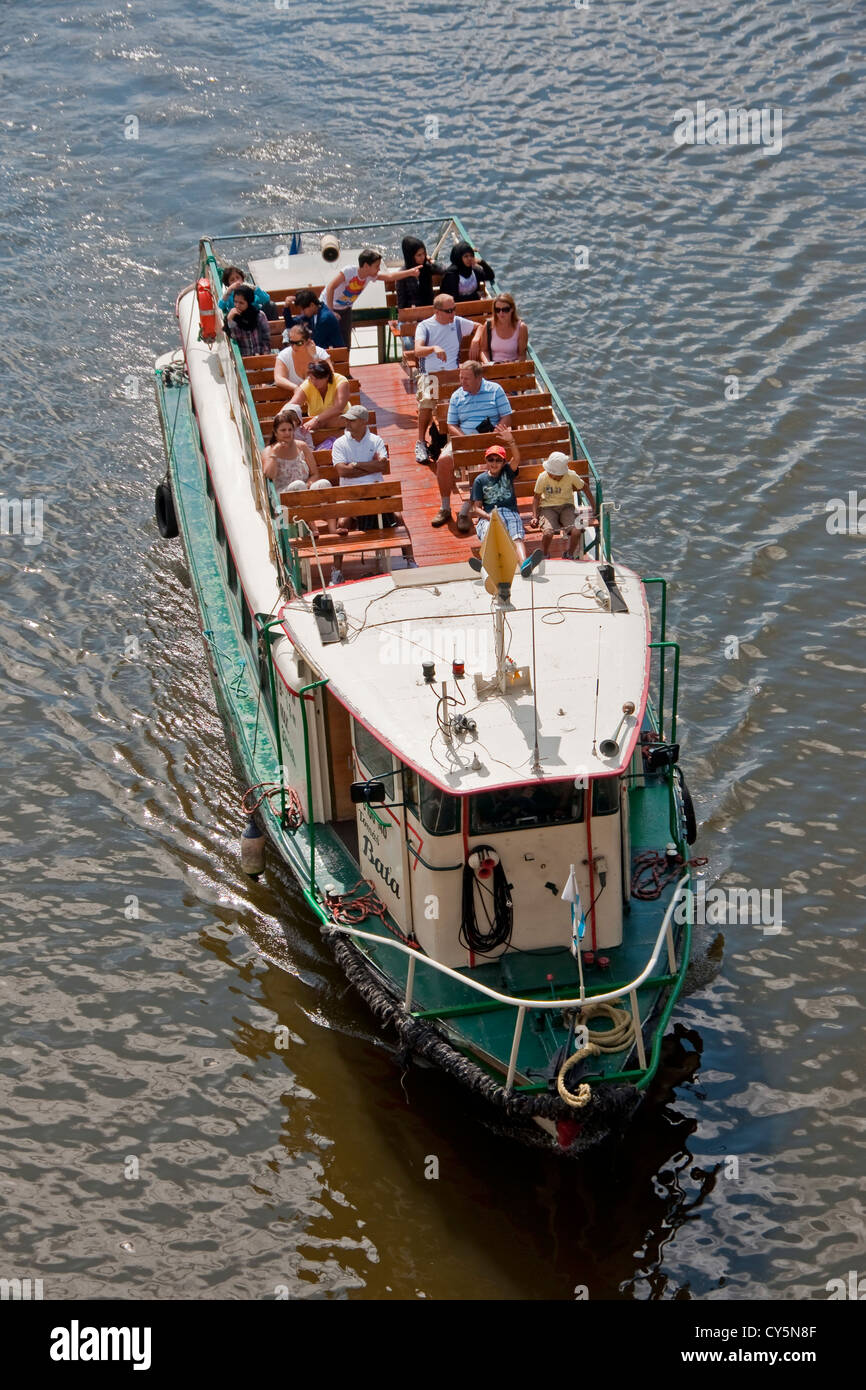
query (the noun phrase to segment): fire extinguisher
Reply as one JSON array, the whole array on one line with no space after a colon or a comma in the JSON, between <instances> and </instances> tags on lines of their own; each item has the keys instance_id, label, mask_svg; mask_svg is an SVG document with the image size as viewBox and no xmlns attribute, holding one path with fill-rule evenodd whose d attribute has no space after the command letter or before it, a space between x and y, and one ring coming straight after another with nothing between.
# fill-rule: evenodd
<instances>
[{"instance_id":1,"label":"fire extinguisher","mask_svg":"<svg viewBox=\"0 0 866 1390\"><path fill-rule=\"evenodd\" d=\"M207 343L211 343L215 340L217 333L217 316L210 284L206 277L201 277L196 284L196 293L200 318L200 339Z\"/></svg>"}]
</instances>

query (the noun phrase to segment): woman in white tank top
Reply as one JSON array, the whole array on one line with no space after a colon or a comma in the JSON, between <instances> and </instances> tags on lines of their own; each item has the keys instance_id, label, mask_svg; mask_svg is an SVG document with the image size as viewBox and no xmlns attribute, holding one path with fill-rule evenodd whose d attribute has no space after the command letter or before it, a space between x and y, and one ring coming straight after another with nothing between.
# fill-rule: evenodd
<instances>
[{"instance_id":1,"label":"woman in white tank top","mask_svg":"<svg viewBox=\"0 0 866 1390\"><path fill-rule=\"evenodd\" d=\"M529 333L527 324L519 318L514 299L509 293L496 294L493 305L493 317L479 326L473 338L469 355L485 364L516 361L526 358Z\"/></svg>"}]
</instances>

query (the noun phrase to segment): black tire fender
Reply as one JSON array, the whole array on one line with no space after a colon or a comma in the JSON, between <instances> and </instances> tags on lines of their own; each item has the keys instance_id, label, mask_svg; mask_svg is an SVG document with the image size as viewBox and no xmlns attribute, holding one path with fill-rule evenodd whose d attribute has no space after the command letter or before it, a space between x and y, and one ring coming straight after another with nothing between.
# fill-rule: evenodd
<instances>
[{"instance_id":1,"label":"black tire fender","mask_svg":"<svg viewBox=\"0 0 866 1390\"><path fill-rule=\"evenodd\" d=\"M681 769L677 767L677 771L680 789L685 830L685 837L687 844L693 845L697 837L697 826L695 810L691 794Z\"/></svg>"},{"instance_id":2,"label":"black tire fender","mask_svg":"<svg viewBox=\"0 0 866 1390\"><path fill-rule=\"evenodd\" d=\"M166 479L158 484L155 494L155 515L160 536L164 538L173 538L178 536L179 532L171 487Z\"/></svg>"}]
</instances>

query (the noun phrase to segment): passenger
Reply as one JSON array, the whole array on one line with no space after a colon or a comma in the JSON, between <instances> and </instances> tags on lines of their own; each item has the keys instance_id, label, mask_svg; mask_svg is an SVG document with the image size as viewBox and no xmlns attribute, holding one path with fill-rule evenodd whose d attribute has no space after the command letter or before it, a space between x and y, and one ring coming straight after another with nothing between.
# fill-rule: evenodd
<instances>
[{"instance_id":1,"label":"passenger","mask_svg":"<svg viewBox=\"0 0 866 1390\"><path fill-rule=\"evenodd\" d=\"M513 297L509 294L496 294L493 306L493 317L478 326L470 350L471 356L485 364L516 361L526 358L529 334L528 325L519 318Z\"/></svg>"},{"instance_id":2,"label":"passenger","mask_svg":"<svg viewBox=\"0 0 866 1390\"><path fill-rule=\"evenodd\" d=\"M419 278L422 268L418 265L393 272L381 272L382 255L369 247L359 253L358 265L345 266L328 285L326 291L326 301L329 308L335 312L340 321L344 345L351 348L352 310L355 301L369 284L375 281L382 281L388 284L412 277Z\"/></svg>"},{"instance_id":3,"label":"passenger","mask_svg":"<svg viewBox=\"0 0 866 1390\"><path fill-rule=\"evenodd\" d=\"M568 455L561 452L553 452L547 458L536 482L534 491L532 524L540 527L542 534L542 546L544 557L548 556L553 538L561 527L566 539L565 558L574 559L584 531L583 525L576 526L575 497L579 495L583 485L580 476L570 470Z\"/></svg>"},{"instance_id":4,"label":"passenger","mask_svg":"<svg viewBox=\"0 0 866 1390\"><path fill-rule=\"evenodd\" d=\"M265 476L273 481L278 493L286 491L291 483L300 482L305 485L319 478L319 472L310 446L296 438L298 415L294 408L289 407L279 413L274 420L268 445L263 452L263 471Z\"/></svg>"},{"instance_id":5,"label":"passenger","mask_svg":"<svg viewBox=\"0 0 866 1390\"><path fill-rule=\"evenodd\" d=\"M446 403L439 399L437 374L442 371L453 370L458 366L460 349L463 339L474 332L474 323L469 319L457 316L453 296L438 294L433 302L435 311L433 316L420 322L415 334L414 349L418 362L420 375L417 387L418 408L418 441L415 447L415 458L418 463L427 463L430 457L426 441L427 431L435 412L437 425L440 433L444 432Z\"/></svg>"},{"instance_id":6,"label":"passenger","mask_svg":"<svg viewBox=\"0 0 866 1390\"><path fill-rule=\"evenodd\" d=\"M254 291L251 286L244 284L233 287L234 303L227 315L226 326L230 335L238 344L242 357L270 353L270 331L268 321L263 311L254 306Z\"/></svg>"},{"instance_id":7,"label":"passenger","mask_svg":"<svg viewBox=\"0 0 866 1390\"><path fill-rule=\"evenodd\" d=\"M292 299L288 296L284 304L284 317L286 324L286 329L283 334L283 345L288 342L292 323L305 323L311 328L315 344L327 350L344 347L339 319L321 300L311 288L302 288L294 295L294 308L299 312L293 317L291 312Z\"/></svg>"},{"instance_id":8,"label":"passenger","mask_svg":"<svg viewBox=\"0 0 866 1390\"><path fill-rule=\"evenodd\" d=\"M291 325L287 345L278 353L274 367L274 384L292 395L307 375L311 362L317 360L329 361L328 352L314 343L312 331L304 320Z\"/></svg>"},{"instance_id":9,"label":"passenger","mask_svg":"<svg viewBox=\"0 0 866 1390\"><path fill-rule=\"evenodd\" d=\"M433 274L442 274L442 267L428 259L425 244L414 236L408 235L401 239L405 268L420 267L420 273L417 279L408 278L398 283L396 293L399 319L399 310L428 306L434 303ZM414 340L411 335L403 335L403 346L405 351L412 351Z\"/></svg>"},{"instance_id":10,"label":"passenger","mask_svg":"<svg viewBox=\"0 0 866 1390\"><path fill-rule=\"evenodd\" d=\"M309 432L335 426L348 403L350 386L347 378L334 372L329 361L315 359L309 366L307 377L299 384L290 404L300 406L303 412L303 428ZM320 443L317 447L330 447L336 435Z\"/></svg>"},{"instance_id":11,"label":"passenger","mask_svg":"<svg viewBox=\"0 0 866 1390\"><path fill-rule=\"evenodd\" d=\"M225 315L234 306L234 288L245 283L245 278L241 270L233 265L223 269L221 273L223 296L219 301L219 308ZM263 311L270 317L270 312L273 308L269 295L259 287L254 288L254 306Z\"/></svg>"},{"instance_id":12,"label":"passenger","mask_svg":"<svg viewBox=\"0 0 866 1390\"><path fill-rule=\"evenodd\" d=\"M465 241L460 241L452 249L450 255L451 265L445 272L440 287L440 293L450 293L457 302L475 300L486 294L485 281L492 282L495 278L494 272L487 262L477 256L471 245Z\"/></svg>"},{"instance_id":13,"label":"passenger","mask_svg":"<svg viewBox=\"0 0 866 1390\"><path fill-rule=\"evenodd\" d=\"M384 481L382 465L387 462L387 449L382 438L368 429L369 413L362 405L351 405L343 414L346 425L343 435L335 440L332 452L332 460L340 479L340 486L356 486L367 483L372 484ZM366 531L380 528L379 514L338 517L337 526L338 534L345 535L352 529ZM389 528L403 524L402 515L388 512L381 514L381 528ZM334 554L333 561L332 583L342 583L342 555ZM401 550L408 566L414 566L411 543Z\"/></svg>"},{"instance_id":14,"label":"passenger","mask_svg":"<svg viewBox=\"0 0 866 1390\"><path fill-rule=\"evenodd\" d=\"M519 468L520 456L511 431L506 429L501 436L509 443L511 462L505 448L499 444L491 444L485 452L486 471L476 476L471 493L474 512L477 517L476 532L480 541L485 540L493 508L498 508L500 516L514 542L520 564L520 573L525 576L538 564L543 552L537 551L527 559L524 543L524 526L518 511L514 483Z\"/></svg>"},{"instance_id":15,"label":"passenger","mask_svg":"<svg viewBox=\"0 0 866 1390\"><path fill-rule=\"evenodd\" d=\"M483 380L481 363L469 360L460 367L460 387L450 397L447 415L447 427L450 438L492 431L507 437L512 416L512 408L502 387L497 383ZM450 499L454 486L454 464L450 442L438 460L437 477L440 493L441 509L431 523L433 527L441 527L451 520ZM457 530L462 533L471 532L470 503L464 503L457 517Z\"/></svg>"}]
</instances>

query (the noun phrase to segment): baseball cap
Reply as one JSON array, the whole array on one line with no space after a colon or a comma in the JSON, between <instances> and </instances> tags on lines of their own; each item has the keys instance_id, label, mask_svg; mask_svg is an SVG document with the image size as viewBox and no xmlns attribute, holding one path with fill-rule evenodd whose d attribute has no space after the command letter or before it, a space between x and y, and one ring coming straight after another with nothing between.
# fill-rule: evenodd
<instances>
[{"instance_id":1,"label":"baseball cap","mask_svg":"<svg viewBox=\"0 0 866 1390\"><path fill-rule=\"evenodd\" d=\"M569 460L567 454L560 452L552 452L545 461L544 466L545 471L551 476L556 477L564 477L569 469Z\"/></svg>"},{"instance_id":2,"label":"baseball cap","mask_svg":"<svg viewBox=\"0 0 866 1390\"><path fill-rule=\"evenodd\" d=\"M507 452L504 447L497 445L492 445L485 450L485 458L489 458L493 457L503 459L503 460L507 458Z\"/></svg>"},{"instance_id":3,"label":"baseball cap","mask_svg":"<svg viewBox=\"0 0 866 1390\"><path fill-rule=\"evenodd\" d=\"M347 420L358 420L366 422L369 420L369 411L362 406L356 404L348 407L342 414L341 418Z\"/></svg>"}]
</instances>

